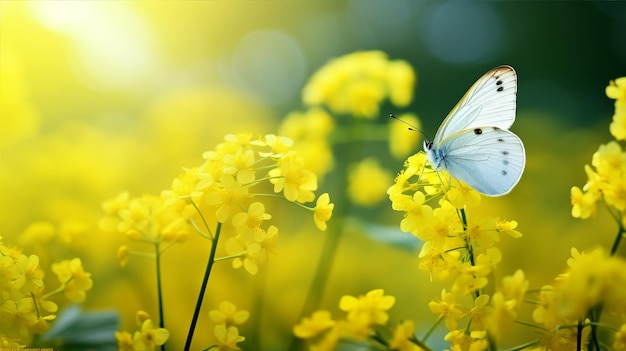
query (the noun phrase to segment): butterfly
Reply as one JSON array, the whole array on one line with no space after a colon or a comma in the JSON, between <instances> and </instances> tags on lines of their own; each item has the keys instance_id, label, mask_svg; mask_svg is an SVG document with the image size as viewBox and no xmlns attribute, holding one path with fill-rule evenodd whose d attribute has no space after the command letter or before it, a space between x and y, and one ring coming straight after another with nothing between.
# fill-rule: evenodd
<instances>
[{"instance_id":1,"label":"butterfly","mask_svg":"<svg viewBox=\"0 0 626 351\"><path fill-rule=\"evenodd\" d=\"M511 191L519 181L523 172L526 158L523 144L519 137L508 130L514 122L516 111L517 75L511 66L499 66L489 71L476 81L443 121L436 133L433 141L424 141L424 150L430 163L436 171L447 170L452 177L465 183L482 194L493 197L505 195Z\"/></svg>"}]
</instances>

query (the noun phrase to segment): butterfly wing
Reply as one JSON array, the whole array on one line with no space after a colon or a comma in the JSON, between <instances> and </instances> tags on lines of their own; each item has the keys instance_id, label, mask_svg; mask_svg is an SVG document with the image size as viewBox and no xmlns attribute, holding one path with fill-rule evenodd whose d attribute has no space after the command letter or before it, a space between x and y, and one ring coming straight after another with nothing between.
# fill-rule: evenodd
<instances>
[{"instance_id":1,"label":"butterfly wing","mask_svg":"<svg viewBox=\"0 0 626 351\"><path fill-rule=\"evenodd\" d=\"M525 164L525 153L523 144L519 137L509 131L495 127L484 127L461 131L443 140L439 148L439 153L443 156L439 168L444 168L455 178L465 183L479 192L489 196L500 196L509 193L520 180Z\"/></svg>"},{"instance_id":2,"label":"butterfly wing","mask_svg":"<svg viewBox=\"0 0 626 351\"><path fill-rule=\"evenodd\" d=\"M517 76L515 70L509 66L500 66L489 71L474 83L463 97L451 111L440 126L434 138L434 144L438 145L444 140L458 132L468 129L488 126L497 127L501 129L509 129L515 119L517 84Z\"/></svg>"}]
</instances>

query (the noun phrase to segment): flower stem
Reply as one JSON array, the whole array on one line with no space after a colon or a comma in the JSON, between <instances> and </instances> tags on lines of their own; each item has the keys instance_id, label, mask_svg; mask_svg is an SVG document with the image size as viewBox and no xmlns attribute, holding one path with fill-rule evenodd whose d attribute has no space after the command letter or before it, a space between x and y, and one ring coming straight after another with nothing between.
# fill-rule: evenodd
<instances>
[{"instance_id":1,"label":"flower stem","mask_svg":"<svg viewBox=\"0 0 626 351\"><path fill-rule=\"evenodd\" d=\"M203 299L208 283L208 281L215 259L219 238L221 231L222 223L218 222L214 237L212 243L211 250L207 265L196 305L187 338L184 349L186 351L190 350L191 343L197 322L199 315Z\"/></svg>"},{"instance_id":2,"label":"flower stem","mask_svg":"<svg viewBox=\"0 0 626 351\"><path fill-rule=\"evenodd\" d=\"M618 221L619 225L618 232L613 244L611 248L610 255L612 256L616 253L622 238L626 233L625 229L622 224L621 221Z\"/></svg>"},{"instance_id":3,"label":"flower stem","mask_svg":"<svg viewBox=\"0 0 626 351\"><path fill-rule=\"evenodd\" d=\"M165 328L164 316L162 296L161 268L161 255L159 245L159 243L155 243L156 272L157 286L158 309L159 315L159 324L160 328ZM161 351L165 351L165 344L161 344Z\"/></svg>"}]
</instances>

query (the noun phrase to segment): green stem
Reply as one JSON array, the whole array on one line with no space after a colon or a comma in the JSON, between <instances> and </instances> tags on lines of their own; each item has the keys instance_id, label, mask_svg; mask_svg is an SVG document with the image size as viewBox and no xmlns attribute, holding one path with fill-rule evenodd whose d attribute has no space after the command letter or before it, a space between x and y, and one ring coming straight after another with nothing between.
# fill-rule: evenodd
<instances>
[{"instance_id":1,"label":"green stem","mask_svg":"<svg viewBox=\"0 0 626 351\"><path fill-rule=\"evenodd\" d=\"M162 293L161 270L161 255L159 245L159 243L155 243L156 268L157 290L158 305L159 319L159 324L160 328L165 328L164 316L163 303ZM165 343L161 347L161 351L165 351Z\"/></svg>"},{"instance_id":2,"label":"green stem","mask_svg":"<svg viewBox=\"0 0 626 351\"><path fill-rule=\"evenodd\" d=\"M611 248L610 255L612 256L616 253L622 238L626 233L625 233L625 229L622 224L621 221L618 221L619 225L618 232Z\"/></svg>"},{"instance_id":3,"label":"green stem","mask_svg":"<svg viewBox=\"0 0 626 351\"><path fill-rule=\"evenodd\" d=\"M444 318L444 317L445 316L441 315L439 317L426 333L422 339L421 338L421 343L425 344L427 340L437 327Z\"/></svg>"},{"instance_id":4,"label":"green stem","mask_svg":"<svg viewBox=\"0 0 626 351\"><path fill-rule=\"evenodd\" d=\"M215 231L215 235L212 242L211 250L207 265L196 305L187 338L184 349L186 351L190 350L191 343L199 315L203 299L208 283L208 281L215 259L219 238L221 231L222 223L218 222L217 227Z\"/></svg>"}]
</instances>

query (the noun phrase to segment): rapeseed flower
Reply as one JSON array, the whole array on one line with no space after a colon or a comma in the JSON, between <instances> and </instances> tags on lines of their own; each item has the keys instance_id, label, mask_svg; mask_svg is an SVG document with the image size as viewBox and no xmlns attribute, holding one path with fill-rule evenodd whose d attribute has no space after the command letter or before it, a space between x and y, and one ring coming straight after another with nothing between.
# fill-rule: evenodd
<instances>
[{"instance_id":1,"label":"rapeseed flower","mask_svg":"<svg viewBox=\"0 0 626 351\"><path fill-rule=\"evenodd\" d=\"M248 320L249 316L249 312L245 310L238 310L236 306L232 302L228 301L224 301L220 303L218 310L212 310L209 312L209 316L214 323L219 324L240 325L244 323Z\"/></svg>"},{"instance_id":2,"label":"rapeseed flower","mask_svg":"<svg viewBox=\"0 0 626 351\"><path fill-rule=\"evenodd\" d=\"M52 271L56 274L58 279L64 286L63 292L68 300L75 302L81 302L85 300L86 295L86 291L92 288L93 282L91 278L91 274L85 271L80 258L75 258L71 260L64 260L58 263L52 264Z\"/></svg>"},{"instance_id":3,"label":"rapeseed flower","mask_svg":"<svg viewBox=\"0 0 626 351\"><path fill-rule=\"evenodd\" d=\"M332 113L351 115L358 118L374 119L379 115L379 107L385 99L389 99L395 105L401 107L407 106L411 100L416 77L410 65L403 61L389 61L384 53L379 51L363 51L346 55L332 60L313 74L303 89L303 102L309 106L326 105Z\"/></svg>"},{"instance_id":4,"label":"rapeseed flower","mask_svg":"<svg viewBox=\"0 0 626 351\"><path fill-rule=\"evenodd\" d=\"M382 168L374 158L367 158L352 167L348 175L348 194L353 203L366 207L373 206L377 204L384 199L387 190L392 183L393 177L391 173L387 170Z\"/></svg>"}]
</instances>

